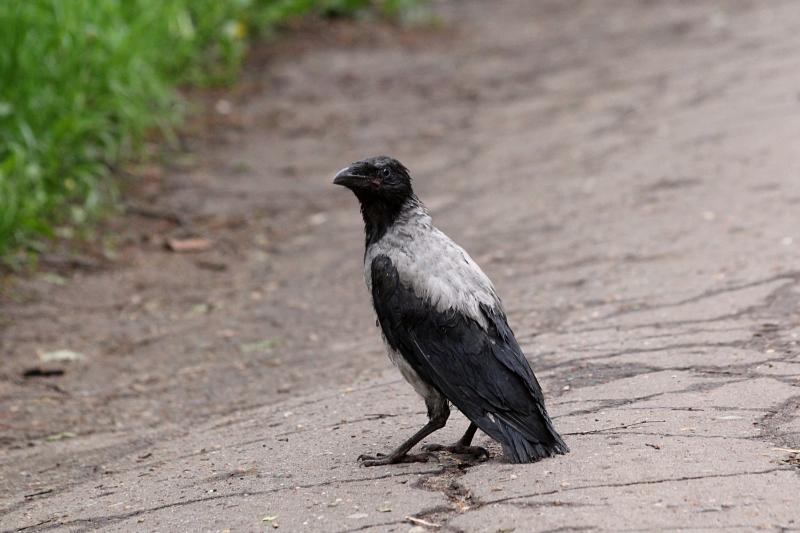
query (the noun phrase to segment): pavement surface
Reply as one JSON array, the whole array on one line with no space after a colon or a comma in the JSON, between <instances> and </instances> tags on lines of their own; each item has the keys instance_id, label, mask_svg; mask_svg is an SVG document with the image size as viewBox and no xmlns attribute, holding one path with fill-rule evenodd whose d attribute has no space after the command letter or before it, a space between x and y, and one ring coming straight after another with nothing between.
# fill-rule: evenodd
<instances>
[{"instance_id":1,"label":"pavement surface","mask_svg":"<svg viewBox=\"0 0 800 533\"><path fill-rule=\"evenodd\" d=\"M232 102L238 122L221 142L200 143L199 163L158 176L158 205L191 213L195 230L214 241L214 249L196 254L166 253L157 238L127 243L117 265L91 272L74 272L57 284L50 278L18 281L15 300L3 302L3 368L0 531L449 531L453 532L800 530L800 76L800 7L795 1L436 2L441 27L403 30L349 26L333 36L292 40L281 57L256 59L246 81L256 88ZM357 455L389 450L425 422L424 406L385 359L361 276L362 233L355 198L329 184L330 175L352 160L384 151L408 164L437 224L467 249L494 281L518 338L542 383L556 425L571 447L571 454L528 465L507 465L484 434L477 437L494 455L479 464L444 452L429 463L362 468ZM62 378L19 378L37 351L65 347L86 355L86 361L68 362ZM467 425L457 412L428 442L454 441ZM138 220L159 235L185 230L180 220L168 228Z\"/></svg>"}]
</instances>

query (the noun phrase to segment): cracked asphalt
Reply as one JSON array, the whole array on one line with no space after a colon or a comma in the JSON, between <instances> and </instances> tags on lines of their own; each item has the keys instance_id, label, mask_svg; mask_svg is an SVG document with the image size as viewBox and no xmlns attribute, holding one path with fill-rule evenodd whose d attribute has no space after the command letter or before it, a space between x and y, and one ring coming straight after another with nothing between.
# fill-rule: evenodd
<instances>
[{"instance_id":1,"label":"cracked asphalt","mask_svg":"<svg viewBox=\"0 0 800 533\"><path fill-rule=\"evenodd\" d=\"M307 207L280 215L282 241L271 251L269 272L260 267L260 255L241 252L239 264L208 283L215 296L249 301L212 323L193 315L186 323L163 317L165 328L194 326L191 336L171 335L131 354L188 364L181 354L206 349L196 338L236 324L276 329L303 340L277 348L285 362L260 375L250 367L235 375L221 367L197 386L217 389L228 410L208 411L190 387L152 393L165 413L160 420L2 449L1 531L440 531L463 532L714 530L800 531L800 76L800 7L794 1L605 2L504 0L435 2L442 28L400 31L400 35L313 47L259 75L269 88L240 104L246 120L232 141L207 151L213 161L240 161L256 170L225 183L220 206L209 200L213 170L191 171L181 178L192 185L171 190L166 201L244 217L264 216L264 194ZM465 247L494 281L516 334L545 390L549 410L572 453L530 465L507 465L484 434L477 438L494 456L477 464L443 453L430 463L361 468L357 455L387 450L425 423L424 405L384 357L362 280L360 220L354 199L329 185L329 176L350 160L386 151L408 164L437 224ZM95 283L125 287L126 274L104 273L80 279L54 296L90 294ZM467 426L457 412L428 442L453 442ZM249 298L254 285L279 280L264 298ZM293 390L277 394L272 384L288 380ZM163 262L130 268L160 270L170 275ZM196 413L168 418L188 403ZM259 390L244 374L253 374L268 385ZM55 325L70 339L69 317ZM193 273L176 269L175 280Z\"/></svg>"}]
</instances>

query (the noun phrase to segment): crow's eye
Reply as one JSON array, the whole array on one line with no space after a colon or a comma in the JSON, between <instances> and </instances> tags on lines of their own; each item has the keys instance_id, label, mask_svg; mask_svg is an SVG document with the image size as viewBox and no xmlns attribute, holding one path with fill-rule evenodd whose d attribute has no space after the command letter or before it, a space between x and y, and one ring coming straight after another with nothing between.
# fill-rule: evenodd
<instances>
[{"instance_id":1,"label":"crow's eye","mask_svg":"<svg viewBox=\"0 0 800 533\"><path fill-rule=\"evenodd\" d=\"M387 167L383 167L385 168L382 168L381 173L382 177L387 178L391 175L391 169Z\"/></svg>"}]
</instances>

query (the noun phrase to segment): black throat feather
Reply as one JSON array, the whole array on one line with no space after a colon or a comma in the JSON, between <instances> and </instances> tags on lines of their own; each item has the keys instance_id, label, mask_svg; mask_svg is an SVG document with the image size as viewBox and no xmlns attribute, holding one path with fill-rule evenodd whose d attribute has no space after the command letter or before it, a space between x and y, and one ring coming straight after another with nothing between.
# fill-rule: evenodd
<instances>
[{"instance_id":1,"label":"black throat feather","mask_svg":"<svg viewBox=\"0 0 800 533\"><path fill-rule=\"evenodd\" d=\"M361 195L357 193L365 226L365 244L367 248L372 244L378 242L386 232L401 216L407 210L419 205L419 200L412 194L403 198L379 198L372 196Z\"/></svg>"}]
</instances>

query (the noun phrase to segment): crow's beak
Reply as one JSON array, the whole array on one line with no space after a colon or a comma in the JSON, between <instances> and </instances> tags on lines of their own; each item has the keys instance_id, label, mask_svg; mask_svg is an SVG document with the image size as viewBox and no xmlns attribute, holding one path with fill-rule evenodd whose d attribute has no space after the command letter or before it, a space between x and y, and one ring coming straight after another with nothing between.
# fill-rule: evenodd
<instances>
[{"instance_id":1,"label":"crow's beak","mask_svg":"<svg viewBox=\"0 0 800 533\"><path fill-rule=\"evenodd\" d=\"M360 174L357 165L351 165L339 171L334 177L333 184L340 185L350 188L355 187L363 186L368 178L365 176Z\"/></svg>"}]
</instances>

